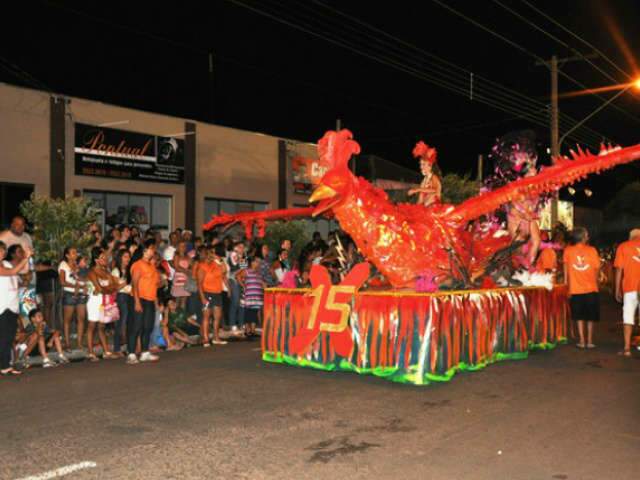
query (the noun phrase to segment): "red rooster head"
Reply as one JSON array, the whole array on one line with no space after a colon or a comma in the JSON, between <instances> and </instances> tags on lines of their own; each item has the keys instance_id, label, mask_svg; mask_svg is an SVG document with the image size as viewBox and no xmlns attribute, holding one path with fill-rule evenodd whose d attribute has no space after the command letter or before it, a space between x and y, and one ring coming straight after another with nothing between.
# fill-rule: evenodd
<instances>
[{"instance_id":1,"label":"red rooster head","mask_svg":"<svg viewBox=\"0 0 640 480\"><path fill-rule=\"evenodd\" d=\"M346 199L354 186L356 178L349 170L348 163L352 155L360 153L360 145L353 140L353 134L348 130L344 129L337 132L328 130L318 144L318 150L320 158L329 168L310 197L309 203L319 202L312 215L316 216L336 206Z\"/></svg>"}]
</instances>

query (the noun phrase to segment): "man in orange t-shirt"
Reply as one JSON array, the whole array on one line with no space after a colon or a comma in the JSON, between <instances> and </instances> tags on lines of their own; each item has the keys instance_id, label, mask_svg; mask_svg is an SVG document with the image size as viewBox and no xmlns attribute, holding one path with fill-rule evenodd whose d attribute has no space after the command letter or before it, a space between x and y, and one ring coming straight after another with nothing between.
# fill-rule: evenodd
<instances>
[{"instance_id":1,"label":"man in orange t-shirt","mask_svg":"<svg viewBox=\"0 0 640 480\"><path fill-rule=\"evenodd\" d=\"M158 361L159 357L149 352L150 337L154 327L157 301L157 291L160 281L160 276L153 260L156 253L156 247L155 240L151 239L144 242L142 258L134 263L131 268L132 286L132 291L134 299L134 310L133 321L127 326L128 348L127 364L135 364L139 362L153 362ZM142 352L138 361L135 351L138 337L140 337Z\"/></svg>"},{"instance_id":2,"label":"man in orange t-shirt","mask_svg":"<svg viewBox=\"0 0 640 480\"><path fill-rule=\"evenodd\" d=\"M624 350L620 353L627 357L631 357L631 338L639 303L640 279L640 229L634 229L630 232L629 240L619 245L617 249L614 264L616 270L615 275L615 296L617 301L623 303L623 308Z\"/></svg>"},{"instance_id":3,"label":"man in orange t-shirt","mask_svg":"<svg viewBox=\"0 0 640 480\"><path fill-rule=\"evenodd\" d=\"M203 320L201 326L201 335L204 348L208 347L212 344L219 345L223 345L227 343L219 337L220 324L222 319L223 293L225 288L229 291L227 279L227 266L223 258L226 252L222 244L214 245L206 247L206 258L201 261L198 268L197 275L198 290L203 307ZM211 315L213 313L213 339L210 344L209 337L209 326Z\"/></svg>"},{"instance_id":4,"label":"man in orange t-shirt","mask_svg":"<svg viewBox=\"0 0 640 480\"><path fill-rule=\"evenodd\" d=\"M568 285L572 318L577 322L579 338L578 348L595 348L593 341L593 324L600 319L599 310L598 280L601 260L597 251L594 247L588 245L589 237L588 231L584 228L578 227L573 232L573 245L566 247L563 255L564 267L564 278ZM587 342L585 345L585 321L587 326Z\"/></svg>"}]
</instances>

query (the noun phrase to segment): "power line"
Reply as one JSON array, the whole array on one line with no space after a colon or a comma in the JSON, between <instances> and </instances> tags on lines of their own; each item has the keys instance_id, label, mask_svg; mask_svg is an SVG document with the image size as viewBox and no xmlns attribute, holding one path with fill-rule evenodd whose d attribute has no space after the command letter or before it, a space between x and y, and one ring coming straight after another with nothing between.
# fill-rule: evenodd
<instances>
[{"instance_id":1,"label":"power line","mask_svg":"<svg viewBox=\"0 0 640 480\"><path fill-rule=\"evenodd\" d=\"M51 6L65 10L77 15L85 17L109 26L121 29L137 35L144 36L152 40L166 43L181 48L200 53L208 53L208 50L202 49L186 43L177 41L148 32L143 30L131 28L131 27L110 21L103 18L94 16L78 10L50 2L46 2ZM258 67L252 66L242 62L216 55L218 59L243 66L248 68L252 68L264 71L267 71ZM462 86L458 86L460 92L465 90ZM308 86L312 84L300 82L296 82ZM314 85L315 89L319 87ZM378 107L381 105L374 105Z\"/></svg>"},{"instance_id":2,"label":"power line","mask_svg":"<svg viewBox=\"0 0 640 480\"><path fill-rule=\"evenodd\" d=\"M394 60L365 52L348 44L309 29L300 24L289 21L282 16L274 15L251 5L245 4L237 0L228 0L233 3L296 29L301 30L316 37L324 39L329 42L347 49L375 61L397 69L421 79L429 81L441 87L462 95L466 96L468 92L452 84L421 72L415 70ZM498 105L481 96L477 96L478 100L489 105L509 113L514 113L509 107ZM535 118L530 120L535 122Z\"/></svg>"},{"instance_id":3,"label":"power line","mask_svg":"<svg viewBox=\"0 0 640 480\"><path fill-rule=\"evenodd\" d=\"M506 5L499 0L493 0L496 4L529 25L533 28L561 45L580 57L580 58L588 63L609 80L614 82L618 82L618 80L602 69L590 60L588 57L548 31L534 23L516 11Z\"/></svg>"},{"instance_id":4,"label":"power line","mask_svg":"<svg viewBox=\"0 0 640 480\"><path fill-rule=\"evenodd\" d=\"M210 50L162 36L156 34L139 28L134 28L124 24L117 23L101 17L50 1L43 2L52 7L67 11L68 12L120 30L126 31L137 36L145 37L154 41L167 44L179 48L201 54L210 54ZM336 93L324 87L307 81L296 80L268 69L237 60L224 55L215 53L215 59L227 63L236 65L246 69L256 70L269 75L285 79L290 83L297 84L310 88L321 90L326 92L330 91ZM397 113L404 113L404 111L391 106L356 98L351 95L344 94L352 100L362 104L377 108L385 109Z\"/></svg>"},{"instance_id":5,"label":"power line","mask_svg":"<svg viewBox=\"0 0 640 480\"><path fill-rule=\"evenodd\" d=\"M331 43L342 47L373 60L435 84L459 94L466 96L468 91L445 80L435 78L388 57L383 57L378 54L374 54L370 53L346 43L336 35L330 37L309 28L308 24L304 24L297 19L294 21L288 20L282 13L276 14L268 12L253 5L247 4L237 0L230 0L232 3L271 19L307 33L318 38L321 38ZM531 114L522 114L523 106L520 102L518 108L497 103L495 99L478 95L476 97L480 102L509 113L516 113L525 117L531 117ZM579 139L585 143L591 145L596 144L600 141L602 137L595 133L592 140L586 141ZM541 120L534 117L529 119L534 123L539 125L546 126L546 123ZM342 31L345 26L341 26Z\"/></svg>"},{"instance_id":6,"label":"power line","mask_svg":"<svg viewBox=\"0 0 640 480\"><path fill-rule=\"evenodd\" d=\"M541 57L515 42L500 34L471 18L459 11L454 9L446 4L439 0L431 0L435 3L452 13L462 18L488 33L502 40L506 43L523 52L540 62L545 62L545 60ZM561 75L582 88L587 89L586 86L567 74L559 70L559 74ZM608 100L599 95L594 95L605 102ZM603 138L605 138L605 136L593 131Z\"/></svg>"},{"instance_id":7,"label":"power line","mask_svg":"<svg viewBox=\"0 0 640 480\"><path fill-rule=\"evenodd\" d=\"M362 141L381 143L410 138L415 138L423 134L427 135L430 138L441 135L457 133L473 130L485 127L498 125L504 123L510 122L525 117L521 114L499 120L487 122L482 122L470 124L466 123L462 125L457 125L441 128L440 130L433 132L423 132L399 136L378 138L363 138ZM546 106L545 108L540 111L546 110Z\"/></svg>"},{"instance_id":8,"label":"power line","mask_svg":"<svg viewBox=\"0 0 640 480\"><path fill-rule=\"evenodd\" d=\"M524 111L528 109L535 114L539 113L542 107L547 108L545 104L525 95L485 78L459 66L393 35L361 20L329 6L320 1L314 0L315 3L333 12L338 15L354 22L379 34L366 36L362 29L355 29L348 25L340 24L340 32L347 28L356 32L359 38L365 36L367 41L376 42L398 48L399 43L444 64L441 68L445 70L448 80L453 76L461 77L467 86L470 76L474 75L474 81L473 90L476 95L486 87L480 80L495 86L491 89L490 94L494 97L494 101L499 102L503 105L508 104L519 111ZM593 142L597 143L601 141L601 136L593 135L590 141L580 140L585 143ZM380 35L395 40L396 44L381 40ZM425 60L421 58L413 62L421 68ZM401 53L405 61L409 53L403 47ZM318 11L312 10L317 17ZM433 69L433 63L428 66ZM501 95L498 101L496 95ZM518 118L523 117L519 113ZM307 5L307 10L311 9Z\"/></svg>"},{"instance_id":9,"label":"power line","mask_svg":"<svg viewBox=\"0 0 640 480\"><path fill-rule=\"evenodd\" d=\"M573 53L577 55L583 60L589 64L609 80L613 82L617 83L620 81L603 70L582 53L541 27L529 20L528 19L504 4L499 0L492 0L498 5L526 23L569 50ZM640 123L640 119L619 106L611 105L612 107L636 122ZM577 83L579 85L586 89L587 87ZM574 81L575 84L578 81Z\"/></svg>"},{"instance_id":10,"label":"power line","mask_svg":"<svg viewBox=\"0 0 640 480\"><path fill-rule=\"evenodd\" d=\"M160 36L148 31L142 30L137 27L131 27L127 25L117 23L101 17L95 16L86 12L72 8L66 5L61 5L55 2L46 0L43 2L51 7L66 11L75 15L90 19L108 26L127 31L136 35L146 37L153 40L169 44L181 48L205 54L209 53L209 50L202 49L189 44L166 37Z\"/></svg>"},{"instance_id":11,"label":"power line","mask_svg":"<svg viewBox=\"0 0 640 480\"><path fill-rule=\"evenodd\" d=\"M393 39L428 56L445 63L465 73L464 81L468 81L468 75L473 73L443 59L401 39L358 19L326 5L322 2L316 1L314 3L321 5L339 15L355 22L380 34ZM545 106L545 104L510 89L495 82L489 81L498 87L501 95L506 92L510 92L522 98L524 100L508 98L506 99L502 97L496 101L495 93L491 92L496 102L500 101L504 106L505 102L512 104L511 107L516 108L519 112L527 108L537 112L540 106ZM583 129L585 134L591 135L591 142L598 144L602 139L602 135L598 134L589 128ZM567 116L569 118L564 118L563 122L569 124L567 130L578 122ZM375 42L380 41L378 37L369 35L368 40ZM453 75L460 72L452 72L450 68L446 75L448 79ZM352 30L354 28L341 24L339 29L342 33L346 27ZM402 55L403 61L407 56L406 49L402 49ZM363 37L363 31L357 30L358 38ZM533 108L533 105L524 106L523 100L528 104L534 104L538 106ZM417 62L421 67L423 62ZM585 143L589 143L588 141L580 140ZM388 45L390 42L382 42ZM331 32L336 36L335 32ZM434 66L430 63L430 67Z\"/></svg>"},{"instance_id":12,"label":"power line","mask_svg":"<svg viewBox=\"0 0 640 480\"><path fill-rule=\"evenodd\" d=\"M55 8L59 8L71 12L71 13L85 17L109 26L121 29L140 36L144 36L152 40L167 43L173 46L204 54L210 51L189 44L164 37L142 30L113 22L100 17L97 17L75 9L64 6L51 2L45 2ZM259 67L252 66L242 62L216 55L218 59L243 66L248 68L252 68L264 71L267 71ZM453 88L454 93L458 93L466 96L467 92L467 88L460 85L451 84L449 90ZM496 98L491 98L493 91L490 95L489 92L483 99L479 92L477 98L482 99L485 104L492 106L491 101L496 102ZM448 88L444 86L445 80L432 77L430 81L435 84L438 84L444 88ZM511 112L514 106L503 103L498 108L504 111ZM504 92L507 88L488 80L487 81L488 83L492 83L496 85ZM517 92L513 92L529 101L534 101L529 98ZM598 142L592 136L592 140L588 142L581 140L585 143ZM522 118L526 118L527 114L519 114L518 116ZM310 87L310 83L296 82ZM514 99L503 100L513 104ZM454 66L463 71L465 70L449 62L449 64ZM523 109L524 105L520 103L518 108ZM505 104L510 109L505 111ZM385 59L393 62L395 61L392 59ZM423 72L421 76L427 76ZM533 123L541 124L538 121ZM479 90L482 85L478 85ZM319 88L315 85L312 85L316 88ZM398 69L398 66L393 67ZM378 107L379 105L374 105Z\"/></svg>"},{"instance_id":13,"label":"power line","mask_svg":"<svg viewBox=\"0 0 640 480\"><path fill-rule=\"evenodd\" d=\"M314 3L323 7L331 11L340 16L355 22L359 25L372 30L377 33L415 50L431 58L439 61L448 66L452 67L460 72L449 71L449 75L454 75L461 72L464 74L464 78L468 79L472 72L442 58L393 35L361 20L329 6L318 0L314 0ZM473 79L481 79L496 86L499 90L501 94L512 92L514 99L516 95L528 102L540 106L544 106L545 104L524 95L516 91L511 90L504 86L480 76L475 75ZM567 126L567 130L577 124L577 121L568 116L561 121ZM381 42L386 45L397 46L388 42L381 41L377 36L368 36L373 41ZM602 140L602 136L594 132L593 141L597 143ZM520 99L516 104L516 108L524 109ZM403 57L406 57L406 51L402 50ZM357 32L361 37L362 31L358 30ZM353 31L353 27L346 26ZM342 31L345 25L341 25Z\"/></svg>"},{"instance_id":14,"label":"power line","mask_svg":"<svg viewBox=\"0 0 640 480\"><path fill-rule=\"evenodd\" d=\"M392 40L397 43L386 42L374 35L369 35L369 39L373 41L382 43L389 46L399 48L398 45L403 45L412 49L425 56L442 63L444 67L449 67L447 74L462 77L468 85L470 74L474 74L475 87L482 88L484 82L492 86L503 95L505 94L531 102L537 103L541 106L545 104L537 101L519 92L512 90L485 77L475 74L469 70L464 68L423 49L405 40L390 34L383 30L334 8L318 0L313 0L314 3L334 13L339 16L350 20L361 26L369 29L379 34ZM404 55L408 54L404 48L399 52ZM348 28L354 30L353 26ZM361 30L356 32L361 34Z\"/></svg>"},{"instance_id":15,"label":"power line","mask_svg":"<svg viewBox=\"0 0 640 480\"><path fill-rule=\"evenodd\" d=\"M24 70L17 65L6 58L0 55L0 67L4 68L8 72L21 79L30 85L38 89L44 90L48 92L48 93L52 93L52 90L46 84L35 77L28 72Z\"/></svg>"},{"instance_id":16,"label":"power line","mask_svg":"<svg viewBox=\"0 0 640 480\"><path fill-rule=\"evenodd\" d=\"M622 69L614 62L600 50L587 41L582 38L547 14L542 11L527 1L525 0L521 0L523 3L543 17L575 38L587 46L595 52L602 58L608 62L612 66L628 78L632 79L631 75L630 75Z\"/></svg>"}]
</instances>

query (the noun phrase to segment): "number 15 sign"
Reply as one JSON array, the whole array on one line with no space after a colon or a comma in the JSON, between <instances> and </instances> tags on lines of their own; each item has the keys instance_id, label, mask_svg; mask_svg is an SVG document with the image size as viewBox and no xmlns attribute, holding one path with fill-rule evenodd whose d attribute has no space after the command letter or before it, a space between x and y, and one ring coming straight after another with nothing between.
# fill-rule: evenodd
<instances>
[{"instance_id":1,"label":"number 15 sign","mask_svg":"<svg viewBox=\"0 0 640 480\"><path fill-rule=\"evenodd\" d=\"M292 339L292 352L296 354L303 354L316 339L321 332L328 332L331 343L336 353L344 357L348 357L352 351L353 343L349 321L351 310L351 304L356 293L368 278L370 269L368 263L360 263L353 268L339 285L332 285L329 273L325 267L318 265L313 266L310 273L310 278L313 290L310 294L313 298L313 303L309 319Z\"/></svg>"}]
</instances>

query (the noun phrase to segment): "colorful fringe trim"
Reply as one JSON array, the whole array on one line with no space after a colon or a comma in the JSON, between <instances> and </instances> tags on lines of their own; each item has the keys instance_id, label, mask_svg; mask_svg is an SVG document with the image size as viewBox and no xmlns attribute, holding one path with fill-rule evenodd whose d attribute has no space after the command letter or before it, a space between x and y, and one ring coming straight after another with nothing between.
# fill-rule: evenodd
<instances>
[{"instance_id":1,"label":"colorful fringe trim","mask_svg":"<svg viewBox=\"0 0 640 480\"><path fill-rule=\"evenodd\" d=\"M529 350L554 348L558 344L566 341L569 315L566 286L557 286L551 291L541 288L520 288L426 294L395 292L360 292L351 304L350 326L355 347L347 358L334 353L327 333L322 332L304 355L291 354L290 341L310 315L313 300L304 289L266 289L262 343L263 360L329 371L348 371L379 376L396 382L424 385L434 381L448 381L459 371L476 371L496 361L527 358Z\"/></svg>"}]
</instances>

